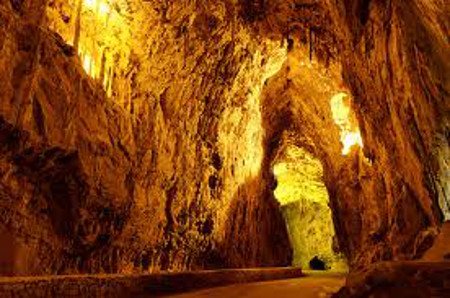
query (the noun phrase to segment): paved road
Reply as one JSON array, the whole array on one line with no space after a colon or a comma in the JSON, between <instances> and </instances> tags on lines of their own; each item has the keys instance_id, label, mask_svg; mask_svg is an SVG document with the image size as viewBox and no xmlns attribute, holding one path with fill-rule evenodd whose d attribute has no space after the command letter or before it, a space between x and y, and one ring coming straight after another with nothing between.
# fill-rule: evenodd
<instances>
[{"instance_id":1,"label":"paved road","mask_svg":"<svg viewBox=\"0 0 450 298\"><path fill-rule=\"evenodd\" d=\"M323 273L307 273L307 276L299 278L276 281L262 282L245 284L241 284L223 287L214 288L176 295L169 297L178 298L238 298L242 297L249 298L273 298L306 298L321 297L319 298L329 297L340 289L345 283L345 275L341 274Z\"/></svg>"}]
</instances>

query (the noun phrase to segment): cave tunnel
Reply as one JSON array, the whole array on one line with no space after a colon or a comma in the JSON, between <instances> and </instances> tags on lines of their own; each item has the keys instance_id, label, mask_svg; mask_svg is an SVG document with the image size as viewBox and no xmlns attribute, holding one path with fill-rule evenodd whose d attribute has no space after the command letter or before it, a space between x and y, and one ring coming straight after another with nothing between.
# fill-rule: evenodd
<instances>
[{"instance_id":1,"label":"cave tunnel","mask_svg":"<svg viewBox=\"0 0 450 298\"><path fill-rule=\"evenodd\" d=\"M267 126L269 147L268 152L275 181L274 195L279 204L284 218L293 252L292 264L306 269L312 267L311 260L317 259L324 263L327 270L345 272L347 267L345 257L340 250L334 226L330 197L326 183L332 188L342 180L339 176L334 177L329 173L342 171L349 166L352 172L357 170L351 165L355 159L363 160L362 164L368 164L363 152L363 144L357 119L352 109L352 95L344 87L338 64L325 67L309 59L306 48L300 46L298 50L288 53L288 58L279 73L268 81L266 86L267 92L263 91L263 110L267 113L263 118L263 127ZM277 108L270 106L276 104ZM314 101L314 106L310 105Z\"/></svg>"},{"instance_id":2,"label":"cave tunnel","mask_svg":"<svg viewBox=\"0 0 450 298\"><path fill-rule=\"evenodd\" d=\"M445 0L378 1L372 0L179 0L1 0L0 11L0 297L233 297L449 297L450 221L450 7Z\"/></svg>"},{"instance_id":3,"label":"cave tunnel","mask_svg":"<svg viewBox=\"0 0 450 298\"><path fill-rule=\"evenodd\" d=\"M306 269L340 271L346 272L346 262L344 258L339 252L329 202L329 196L323 180L323 168L319 160L303 149L291 144L286 146L285 151L276 161L273 168L277 183L274 193L281 206L281 211L285 220L290 241L293 251L293 257L292 264ZM323 263L313 264L313 259L319 260Z\"/></svg>"}]
</instances>

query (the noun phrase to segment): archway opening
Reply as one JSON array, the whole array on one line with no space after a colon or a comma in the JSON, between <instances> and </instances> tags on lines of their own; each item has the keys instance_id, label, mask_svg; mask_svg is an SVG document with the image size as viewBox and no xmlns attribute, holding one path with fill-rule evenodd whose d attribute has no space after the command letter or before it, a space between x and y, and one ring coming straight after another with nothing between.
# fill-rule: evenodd
<instances>
[{"instance_id":1,"label":"archway opening","mask_svg":"<svg viewBox=\"0 0 450 298\"><path fill-rule=\"evenodd\" d=\"M343 272L347 271L347 265L343 256L339 251L330 207L328 194L323 177L323 167L320 161L306 150L293 144L288 144L280 151L273 164L273 171L277 181L277 186L273 192L280 205L281 211L285 220L293 252L293 265L307 269L320 270L327 270Z\"/></svg>"}]
</instances>

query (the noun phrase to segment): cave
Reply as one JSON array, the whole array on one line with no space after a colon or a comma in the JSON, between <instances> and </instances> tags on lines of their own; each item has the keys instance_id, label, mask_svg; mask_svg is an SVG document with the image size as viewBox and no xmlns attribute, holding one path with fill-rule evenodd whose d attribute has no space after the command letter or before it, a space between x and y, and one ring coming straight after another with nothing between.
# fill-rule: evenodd
<instances>
[{"instance_id":1,"label":"cave","mask_svg":"<svg viewBox=\"0 0 450 298\"><path fill-rule=\"evenodd\" d=\"M288 234L293 252L292 265L307 269L317 270L317 267L312 265L311 260L321 260L319 269L346 272L346 261L340 253L334 228L331 210L329 206L329 198L326 187L323 181L323 168L319 160L303 149L290 144L274 164L273 169L276 178L277 184L274 194L281 207L281 212L286 222Z\"/></svg>"},{"instance_id":2,"label":"cave","mask_svg":"<svg viewBox=\"0 0 450 298\"><path fill-rule=\"evenodd\" d=\"M197 297L262 296L304 297L448 297L450 217L450 5L444 0L377 1L373 0L179 0L1 0L0 11L0 296L5 297Z\"/></svg>"}]
</instances>

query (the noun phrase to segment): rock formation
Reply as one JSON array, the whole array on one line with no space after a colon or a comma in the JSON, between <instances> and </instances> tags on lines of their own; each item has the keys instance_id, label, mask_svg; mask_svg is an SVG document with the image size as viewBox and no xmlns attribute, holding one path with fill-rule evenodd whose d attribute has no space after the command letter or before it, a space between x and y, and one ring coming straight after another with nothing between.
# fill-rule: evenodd
<instances>
[{"instance_id":1,"label":"rock formation","mask_svg":"<svg viewBox=\"0 0 450 298\"><path fill-rule=\"evenodd\" d=\"M0 225L4 239L13 239L0 253L0 259L9 259L7 274L45 274L179 271L206 268L270 266L289 265L293 256L284 221L273 192L276 181L272 169L277 155L289 141L321 160L340 250L353 270L377 261L418 258L431 244L443 219L449 217L449 123L450 67L448 39L450 9L444 0L382 1L312 1L198 0L194 1L124 0L110 1L4 0L0 1ZM343 157L340 130L334 120L329 100L340 92L348 93L364 148L355 146Z\"/></svg>"}]
</instances>

